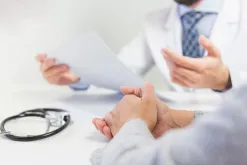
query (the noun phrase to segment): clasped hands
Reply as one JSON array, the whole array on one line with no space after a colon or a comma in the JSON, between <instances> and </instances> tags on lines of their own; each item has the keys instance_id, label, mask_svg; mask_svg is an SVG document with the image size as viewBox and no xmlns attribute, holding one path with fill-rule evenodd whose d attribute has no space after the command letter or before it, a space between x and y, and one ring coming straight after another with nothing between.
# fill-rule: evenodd
<instances>
[{"instance_id":1,"label":"clasped hands","mask_svg":"<svg viewBox=\"0 0 247 165\"><path fill-rule=\"evenodd\" d=\"M97 129L109 139L112 139L119 131L126 122L136 119L140 119L144 121L152 134L156 138L160 137L163 134L170 129L182 127L189 125L193 119L193 111L177 111L170 108L155 95L155 91L153 86L149 83L145 83L141 89L137 87L121 87L121 92L125 95L122 100L118 103L114 109L105 116L105 118L97 118L93 119L93 123Z\"/></svg>"}]
</instances>

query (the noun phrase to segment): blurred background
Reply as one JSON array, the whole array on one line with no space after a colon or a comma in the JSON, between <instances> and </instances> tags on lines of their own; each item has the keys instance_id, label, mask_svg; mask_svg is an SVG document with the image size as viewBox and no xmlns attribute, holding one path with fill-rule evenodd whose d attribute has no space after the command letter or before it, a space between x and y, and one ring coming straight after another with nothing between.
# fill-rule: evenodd
<instances>
[{"instance_id":1,"label":"blurred background","mask_svg":"<svg viewBox=\"0 0 247 165\"><path fill-rule=\"evenodd\" d=\"M146 14L155 9L162 8L169 4L172 0L85 0L0 0L0 74L1 72L0 90L5 90L23 87L44 88L52 87L44 81L39 71L39 66L34 58L37 53L48 51L75 36L84 32L85 30L92 29L96 30L115 53L118 53L121 47L129 42L140 31ZM162 88L162 81L157 70L154 68L145 77L159 88Z\"/></svg>"}]
</instances>

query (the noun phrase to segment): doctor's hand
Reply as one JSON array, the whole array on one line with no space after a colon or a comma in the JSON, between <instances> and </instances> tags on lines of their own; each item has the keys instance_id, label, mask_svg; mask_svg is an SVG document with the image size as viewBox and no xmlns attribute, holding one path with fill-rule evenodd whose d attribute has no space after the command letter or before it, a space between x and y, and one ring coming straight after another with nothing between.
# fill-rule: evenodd
<instances>
[{"instance_id":1,"label":"doctor's hand","mask_svg":"<svg viewBox=\"0 0 247 165\"><path fill-rule=\"evenodd\" d=\"M153 136L156 138L160 137L162 135L170 129L183 127L188 125L193 121L194 117L194 113L191 111L182 111L173 110L170 108L163 102L157 97L155 96L156 101L157 117L157 122L152 132ZM109 139L111 139L113 136L110 129L105 120L106 119L100 118L95 118L94 120L93 118L93 123L97 129ZM140 97L141 97L142 93L140 88L136 87L121 87L121 92L125 95L134 95Z\"/></svg>"},{"instance_id":2,"label":"doctor's hand","mask_svg":"<svg viewBox=\"0 0 247 165\"><path fill-rule=\"evenodd\" d=\"M79 78L69 71L69 67L66 65L57 65L56 63L56 59L51 58L47 58L47 54L40 54L36 56L36 60L40 63L40 70L43 76L50 84L61 85L69 85L74 83L78 81L79 79Z\"/></svg>"},{"instance_id":3,"label":"doctor's hand","mask_svg":"<svg viewBox=\"0 0 247 165\"><path fill-rule=\"evenodd\" d=\"M231 88L231 81L229 72L227 67L223 63L221 57L221 53L208 39L203 36L201 36L199 41L202 46L207 50L208 54L205 58L194 58L186 57L182 55L176 53L168 49L163 49L163 53L166 60L169 65L170 69L171 78L173 82L185 87L192 88L209 88L214 90L223 91Z\"/></svg>"}]
</instances>

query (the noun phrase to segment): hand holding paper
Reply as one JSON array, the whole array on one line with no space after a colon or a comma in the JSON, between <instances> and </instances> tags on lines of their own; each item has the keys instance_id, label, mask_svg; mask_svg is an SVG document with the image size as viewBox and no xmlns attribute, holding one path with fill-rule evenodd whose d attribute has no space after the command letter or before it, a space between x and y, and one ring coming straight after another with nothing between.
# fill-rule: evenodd
<instances>
[{"instance_id":1,"label":"hand holding paper","mask_svg":"<svg viewBox=\"0 0 247 165\"><path fill-rule=\"evenodd\" d=\"M39 61L44 63L46 65L40 65L43 67L42 71L46 79L50 82L47 77L53 77L52 82L53 84L68 85L77 81L80 79L81 83L90 84L100 87L109 89L118 90L120 89L120 86L141 86L143 82L142 79L126 67L123 63L118 60L116 56L98 36L95 32L90 32L79 36L74 40L73 40L61 46L54 51L49 53L49 58L45 60L45 55L41 55L37 57ZM44 67L46 70L48 65L49 70L49 74L44 74Z\"/></svg>"},{"instance_id":2,"label":"hand holding paper","mask_svg":"<svg viewBox=\"0 0 247 165\"><path fill-rule=\"evenodd\" d=\"M39 54L36 58L39 63L40 61L40 70L43 76L50 84L63 85L69 85L74 83L78 81L79 79L79 77L78 77L71 72L69 71L69 67L66 65L65 64L61 65L57 65L56 63L56 59L52 58L47 58L47 55L45 54Z\"/></svg>"}]
</instances>

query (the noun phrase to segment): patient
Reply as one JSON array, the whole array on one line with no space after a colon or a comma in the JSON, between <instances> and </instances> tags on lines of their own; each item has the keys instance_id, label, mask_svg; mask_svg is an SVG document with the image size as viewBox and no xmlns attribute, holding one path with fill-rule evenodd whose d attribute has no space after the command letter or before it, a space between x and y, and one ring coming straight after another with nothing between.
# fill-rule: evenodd
<instances>
[{"instance_id":1,"label":"patient","mask_svg":"<svg viewBox=\"0 0 247 165\"><path fill-rule=\"evenodd\" d=\"M123 88L124 97L116 106L104 119L94 119L94 122L98 129L112 139L103 151L99 161L95 164L108 165L198 165L246 165L247 163L247 131L246 127L247 123L247 85L230 93L220 108L216 111L206 115L195 121L191 124L193 117L193 113L184 111L176 111L172 110L156 97L154 88L151 84L145 83L141 90L137 88ZM187 127L175 129L170 129L174 127L182 127L187 125ZM103 126L99 126L100 122Z\"/></svg>"}]
</instances>

